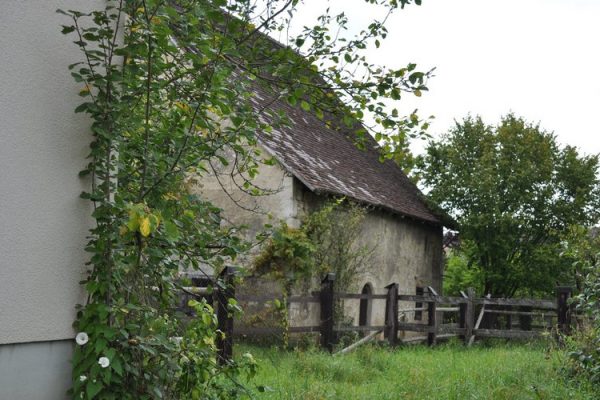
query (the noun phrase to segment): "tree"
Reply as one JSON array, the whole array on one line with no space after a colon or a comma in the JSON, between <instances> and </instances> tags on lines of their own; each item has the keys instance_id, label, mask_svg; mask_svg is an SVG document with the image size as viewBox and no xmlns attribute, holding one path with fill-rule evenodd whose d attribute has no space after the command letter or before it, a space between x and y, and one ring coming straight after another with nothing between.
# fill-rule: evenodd
<instances>
[{"instance_id":1,"label":"tree","mask_svg":"<svg viewBox=\"0 0 600 400\"><path fill-rule=\"evenodd\" d=\"M423 185L430 189L429 197L459 222L462 241L468 245L462 247L470 263L482 269L485 292L498 296L512 296L520 290L532 294L551 293L556 283L567 279L569 268L559 256L561 239L572 225L588 225L598 220L600 201L600 184L597 177L598 155L582 156L573 146L559 147L554 135L510 113L496 126L487 125L479 118L468 117L458 123L445 135L429 144L426 153L419 162Z\"/></svg>"},{"instance_id":2,"label":"tree","mask_svg":"<svg viewBox=\"0 0 600 400\"><path fill-rule=\"evenodd\" d=\"M284 110L272 109L269 99L284 98L290 105L310 110L328 123L344 121L339 128L354 134L358 145L368 132L379 137L385 156L391 157L408 133L418 133L423 124L414 114L403 116L382 101L388 98L397 100L405 93L421 94L429 74L417 71L414 64L393 71L369 63L363 55L370 42L378 46L387 33L383 21L374 21L355 37L346 37L347 16L323 14L314 26L306 28L285 47L267 36L286 29L297 10L299 0L267 0L260 2L245 0L109 0L105 9L88 12L58 10L67 18L62 33L74 36L74 43L81 51L81 59L69 67L85 101L74 110L90 116L92 139L88 164L79 175L89 177L90 189L80 195L92 202L94 223L86 249L90 254L88 277L83 282L89 300L79 308L75 328L82 333L73 358L73 395L78 398L127 399L152 398L239 398L245 391L238 381L236 364L219 367L215 360L215 330L213 310L208 303L195 304L198 317L191 323L174 311L182 286L178 272L208 264L217 271L246 248L233 229L221 228L218 218L219 208L187 192L188 182L204 172L211 163L228 163L227 152L236 154L236 168L248 178L242 189L257 193L251 179L264 159L256 149L256 130L268 132L288 123ZM366 0L388 14L408 4L411 0ZM373 125L364 127L356 122L371 112ZM253 372L252 358L246 358L245 372Z\"/></svg>"}]
</instances>

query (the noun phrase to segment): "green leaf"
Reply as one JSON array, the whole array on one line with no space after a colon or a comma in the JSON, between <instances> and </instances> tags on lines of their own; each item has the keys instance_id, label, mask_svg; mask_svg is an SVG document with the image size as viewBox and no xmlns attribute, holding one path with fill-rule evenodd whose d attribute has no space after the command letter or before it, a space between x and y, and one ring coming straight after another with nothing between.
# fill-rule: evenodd
<instances>
[{"instance_id":1,"label":"green leaf","mask_svg":"<svg viewBox=\"0 0 600 400\"><path fill-rule=\"evenodd\" d=\"M97 380L94 383L94 379L88 379L88 382L86 386L86 392L88 399L92 399L102 390L102 386L101 382Z\"/></svg>"},{"instance_id":2,"label":"green leaf","mask_svg":"<svg viewBox=\"0 0 600 400\"><path fill-rule=\"evenodd\" d=\"M88 103L83 103L76 107L74 111L75 113L79 113L82 112L87 111L88 107Z\"/></svg>"},{"instance_id":3,"label":"green leaf","mask_svg":"<svg viewBox=\"0 0 600 400\"><path fill-rule=\"evenodd\" d=\"M178 227L172 222L170 221L164 221L165 232L167 239L171 242L177 241L179 239L180 235Z\"/></svg>"},{"instance_id":4,"label":"green leaf","mask_svg":"<svg viewBox=\"0 0 600 400\"><path fill-rule=\"evenodd\" d=\"M303 100L302 99L300 106L301 104L301 108L306 111L310 111L311 107L309 103L307 101Z\"/></svg>"},{"instance_id":5,"label":"green leaf","mask_svg":"<svg viewBox=\"0 0 600 400\"><path fill-rule=\"evenodd\" d=\"M114 371L120 376L124 375L123 374L123 368L120 359L117 357L115 357L111 362L111 364L110 364Z\"/></svg>"},{"instance_id":6,"label":"green leaf","mask_svg":"<svg viewBox=\"0 0 600 400\"><path fill-rule=\"evenodd\" d=\"M75 26L72 26L62 25L63 30L62 28L61 33L63 34L67 34L73 32L75 30Z\"/></svg>"}]
</instances>

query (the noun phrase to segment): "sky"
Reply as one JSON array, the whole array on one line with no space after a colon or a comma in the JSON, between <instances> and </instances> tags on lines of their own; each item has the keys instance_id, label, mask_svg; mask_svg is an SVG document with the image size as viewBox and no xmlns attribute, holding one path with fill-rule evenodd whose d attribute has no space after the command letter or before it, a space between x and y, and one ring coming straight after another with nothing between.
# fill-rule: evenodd
<instances>
[{"instance_id":1,"label":"sky","mask_svg":"<svg viewBox=\"0 0 600 400\"><path fill-rule=\"evenodd\" d=\"M379 49L370 50L368 55L371 62L392 67L400 67L414 61L422 71L436 67L435 75L428 84L430 90L421 97L408 96L402 99L399 108L407 113L417 107L422 117L432 115L436 117L429 131L434 137L445 131L468 114L481 116L485 122L492 124L499 122L501 116L513 112L557 135L559 143L577 146L584 154L600 153L600 123L598 117L598 107L600 103L600 0L423 0L421 6L412 5L396 12L388 22L389 36ZM330 0L332 10L345 10L354 28L365 26L371 19L382 15L362 0ZM305 0L297 15L296 26L313 21L326 4L327 0ZM416 153L422 151L425 143L415 143L411 146Z\"/></svg>"}]
</instances>

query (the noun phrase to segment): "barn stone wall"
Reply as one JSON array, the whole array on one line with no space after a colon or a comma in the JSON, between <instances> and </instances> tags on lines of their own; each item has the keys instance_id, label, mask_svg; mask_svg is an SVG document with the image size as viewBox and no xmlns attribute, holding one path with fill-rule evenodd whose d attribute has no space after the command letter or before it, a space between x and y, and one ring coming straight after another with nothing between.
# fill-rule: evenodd
<instances>
[{"instance_id":1,"label":"barn stone wall","mask_svg":"<svg viewBox=\"0 0 600 400\"><path fill-rule=\"evenodd\" d=\"M366 284L374 294L386 294L385 287L391 283L398 283L400 294L415 294L417 287L433 286L439 292L441 288L442 248L442 228L415 221L384 210L372 208L365 216L358 245L375 249L369 264L357 278L353 286L344 290L359 293ZM205 198L212 201L223 209L223 216L227 223L248 225L246 237L252 239L263 227L264 223L277 224L281 219L292 226L298 226L303 217L323 205L327 198L313 193L298 180L290 175L281 166L263 166L255 182L257 186L274 190L274 195L255 197L243 194L227 178L227 170L222 170L221 183L214 178L204 178L195 190ZM319 325L319 304L304 304L292 303L289 314L293 326ZM236 292L242 294L278 294L282 290L273 282L262 282L256 278L251 278ZM261 309L261 305L245 304L252 314L262 313L259 318L249 314L244 319L258 323L272 323L276 319L271 308ZM369 325L384 325L385 300L373 300L369 307ZM354 325L359 323L359 300L346 300L344 306L345 314L354 320ZM258 210L253 212L241 208L224 193L223 185L243 207ZM401 303L399 308L413 308L415 304ZM404 317L411 323L415 313L410 312ZM312 290L318 289L318 281L312 283ZM251 263L251 256L244 262Z\"/></svg>"},{"instance_id":2,"label":"barn stone wall","mask_svg":"<svg viewBox=\"0 0 600 400\"><path fill-rule=\"evenodd\" d=\"M416 294L416 288L431 286L441 294L443 257L442 248L442 228L419 222L379 209L372 209L366 214L358 241L359 246L375 249L369 263L350 288L344 290L359 294L365 285L369 286L373 294L385 294L387 284L399 283L399 294ZM296 180L294 187L294 200L300 216L319 208L326 200L323 196L317 196ZM369 307L370 317L367 323L371 325L383 325L385 318L385 300L373 300ZM360 300L345 300L344 308L346 316L353 319L355 325L359 325L359 308ZM306 314L304 305L295 305L289 314L302 320ZM414 304L400 302L400 309L414 308ZM405 317L407 322L413 322L414 312L409 312ZM305 321L301 321L302 325L310 325ZM315 318L312 322L318 322Z\"/></svg>"}]
</instances>

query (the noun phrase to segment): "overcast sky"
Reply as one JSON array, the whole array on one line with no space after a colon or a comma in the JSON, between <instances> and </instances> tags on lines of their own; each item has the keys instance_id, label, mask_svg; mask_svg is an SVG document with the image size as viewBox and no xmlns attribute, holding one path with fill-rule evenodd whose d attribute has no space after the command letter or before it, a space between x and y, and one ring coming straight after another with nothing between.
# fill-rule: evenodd
<instances>
[{"instance_id":1,"label":"overcast sky","mask_svg":"<svg viewBox=\"0 0 600 400\"><path fill-rule=\"evenodd\" d=\"M438 134L469 113L481 115L488 124L499 121L500 116L511 111L533 122L539 122L543 128L556 134L560 143L578 146L585 153L600 153L600 124L597 119L600 102L600 0L423 0L422 6L411 6L399 11L388 21L389 35L381 48L370 52L370 59L376 63L398 67L414 61L422 71L436 67L435 77L429 82L430 91L419 98L403 99L403 109L407 112L418 107L422 116L436 115L429 133ZM364 0L331 0L332 8L344 10L354 26L363 25L376 15ZM309 22L322 7L326 0L306 0L300 11L298 22ZM422 145L416 144L412 147L418 152Z\"/></svg>"}]
</instances>

